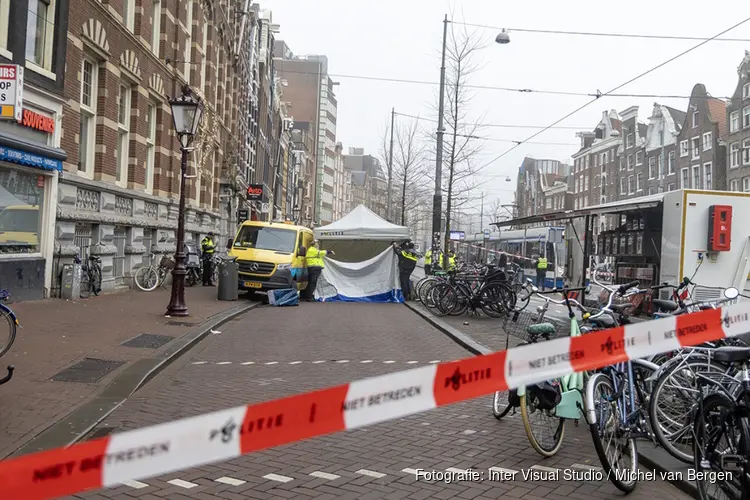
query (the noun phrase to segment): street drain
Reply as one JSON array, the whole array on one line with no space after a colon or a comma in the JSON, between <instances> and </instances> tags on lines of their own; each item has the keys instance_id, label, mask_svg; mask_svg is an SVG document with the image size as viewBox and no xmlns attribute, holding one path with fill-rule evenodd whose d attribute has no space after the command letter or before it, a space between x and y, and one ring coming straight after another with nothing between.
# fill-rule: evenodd
<instances>
[{"instance_id":1,"label":"street drain","mask_svg":"<svg viewBox=\"0 0 750 500\"><path fill-rule=\"evenodd\" d=\"M124 364L124 361L105 360L90 358L85 359L64 370L53 376L51 380L62 382L95 383L99 381L107 375Z\"/></svg>"},{"instance_id":2,"label":"street drain","mask_svg":"<svg viewBox=\"0 0 750 500\"><path fill-rule=\"evenodd\" d=\"M188 322L176 321L172 320L174 321L169 321L165 324L172 326L191 327L198 325L196 324L198 323Z\"/></svg>"},{"instance_id":3,"label":"street drain","mask_svg":"<svg viewBox=\"0 0 750 500\"><path fill-rule=\"evenodd\" d=\"M136 348L140 348L157 349L169 343L174 337L165 335L147 334L142 334L121 344L121 346Z\"/></svg>"}]
</instances>

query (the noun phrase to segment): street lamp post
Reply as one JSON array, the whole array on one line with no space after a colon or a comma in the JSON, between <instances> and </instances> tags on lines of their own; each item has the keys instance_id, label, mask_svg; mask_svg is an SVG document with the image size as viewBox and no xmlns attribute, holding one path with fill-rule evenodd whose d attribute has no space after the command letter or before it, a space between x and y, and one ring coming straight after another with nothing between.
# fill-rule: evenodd
<instances>
[{"instance_id":1,"label":"street lamp post","mask_svg":"<svg viewBox=\"0 0 750 500\"><path fill-rule=\"evenodd\" d=\"M185 262L186 258L184 244L185 232L186 179L187 175L188 153L193 150L190 146L194 139L201 121L203 110L203 104L199 96L195 95L189 86L185 84L182 88L182 94L169 101L173 118L173 124L179 140L181 151L181 169L180 192L177 237L175 257L175 267L172 272L172 284L170 301L166 312L167 316L182 317L189 316L184 295L184 284L186 272Z\"/></svg>"},{"instance_id":2,"label":"street lamp post","mask_svg":"<svg viewBox=\"0 0 750 500\"><path fill-rule=\"evenodd\" d=\"M440 244L441 225L442 219L441 215L442 209L442 168L443 156L444 122L445 104L444 100L445 92L445 74L446 70L445 65L447 42L447 29L449 21L446 14L443 23L443 31L441 61L440 78L438 119L436 151L435 188L433 199L433 211L432 230L433 234L432 245L433 259L437 259L439 254ZM506 30L503 29L495 38L495 42L499 44L506 44L510 43L510 38Z\"/></svg>"}]
</instances>

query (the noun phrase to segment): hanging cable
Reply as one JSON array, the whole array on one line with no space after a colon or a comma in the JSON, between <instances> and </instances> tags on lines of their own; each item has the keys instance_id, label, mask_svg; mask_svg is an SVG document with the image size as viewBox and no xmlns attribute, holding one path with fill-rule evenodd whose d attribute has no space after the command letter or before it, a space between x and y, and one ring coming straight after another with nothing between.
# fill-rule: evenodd
<instances>
[{"instance_id":1,"label":"hanging cable","mask_svg":"<svg viewBox=\"0 0 750 500\"><path fill-rule=\"evenodd\" d=\"M499 31L504 30L511 32L576 36L586 36L609 37L622 38L645 39L670 40L693 41L715 41L745 43L750 42L750 39L734 38L718 38L716 37L708 38L689 36L653 35L604 32L568 31L554 30L531 29L517 28L504 28L480 24L469 23L450 20L451 23L465 26L474 27Z\"/></svg>"},{"instance_id":2,"label":"hanging cable","mask_svg":"<svg viewBox=\"0 0 750 500\"><path fill-rule=\"evenodd\" d=\"M465 87L471 89L500 91L517 93L555 95L579 97L602 97L602 92L583 92L561 91L538 89L530 89L516 88L482 85L474 85L466 84ZM395 83L401 83L439 86L438 82L390 77L383 77L364 75L340 74L328 74L329 77L336 78L344 78ZM691 99L690 95L650 94L642 94L610 93L609 96L615 97L681 99ZM305 75L318 76L316 72L300 71L286 69L277 71L280 75L289 74L301 74Z\"/></svg>"},{"instance_id":3,"label":"hanging cable","mask_svg":"<svg viewBox=\"0 0 750 500\"><path fill-rule=\"evenodd\" d=\"M601 97L608 96L612 93L638 80L695 50L726 33L750 21L750 16L741 21L724 30L713 37L702 41L659 64L645 71L617 86L611 90L602 94ZM513 151L523 144L538 136L586 108L598 100L599 96L585 103L562 117L543 129L533 134L523 141L513 146L490 161L478 169L480 171Z\"/></svg>"}]
</instances>

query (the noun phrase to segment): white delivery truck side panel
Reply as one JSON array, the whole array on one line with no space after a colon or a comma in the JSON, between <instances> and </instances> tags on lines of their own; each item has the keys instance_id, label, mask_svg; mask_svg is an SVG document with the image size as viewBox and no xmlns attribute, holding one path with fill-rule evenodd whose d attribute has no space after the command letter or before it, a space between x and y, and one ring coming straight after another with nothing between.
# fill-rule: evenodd
<instances>
[{"instance_id":1,"label":"white delivery truck side panel","mask_svg":"<svg viewBox=\"0 0 750 500\"><path fill-rule=\"evenodd\" d=\"M676 283L686 276L691 278L694 282L707 287L722 287L737 286L742 289L749 289L748 278L750 247L750 225L747 220L750 215L750 194L729 192L688 190L665 193L664 204L664 222L662 256L662 282ZM725 252L707 253L709 222L709 208L713 205L732 205L731 249ZM718 289L704 289L695 290L693 298L697 300L709 300L721 297L722 291ZM671 251L675 243L674 232L679 225L680 237L677 241L682 250L675 253ZM666 277L673 274L674 260L679 260L679 269L676 277ZM678 206L681 214L676 218L673 210Z\"/></svg>"}]
</instances>

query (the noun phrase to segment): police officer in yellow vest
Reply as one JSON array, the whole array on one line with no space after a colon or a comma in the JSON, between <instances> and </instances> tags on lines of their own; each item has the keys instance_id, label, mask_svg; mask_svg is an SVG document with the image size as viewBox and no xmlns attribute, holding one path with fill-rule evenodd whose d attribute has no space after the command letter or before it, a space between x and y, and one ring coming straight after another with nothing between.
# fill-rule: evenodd
<instances>
[{"instance_id":1,"label":"police officer in yellow vest","mask_svg":"<svg viewBox=\"0 0 750 500\"><path fill-rule=\"evenodd\" d=\"M411 291L411 284L410 277L417 264L418 257L414 250L414 244L409 239L399 246L395 241L393 244L394 250L398 258L400 286L405 300L409 300Z\"/></svg>"},{"instance_id":2,"label":"police officer in yellow vest","mask_svg":"<svg viewBox=\"0 0 750 500\"><path fill-rule=\"evenodd\" d=\"M203 276L202 275L203 286L214 286L213 279L213 260L212 260L215 249L215 245L213 241L214 232L209 232L205 238L201 241Z\"/></svg>"},{"instance_id":3,"label":"police officer in yellow vest","mask_svg":"<svg viewBox=\"0 0 750 500\"><path fill-rule=\"evenodd\" d=\"M432 261L432 250L428 249L424 255L424 269L425 275L430 275L431 273Z\"/></svg>"},{"instance_id":4,"label":"police officer in yellow vest","mask_svg":"<svg viewBox=\"0 0 750 500\"><path fill-rule=\"evenodd\" d=\"M309 302L314 301L314 295L319 277L324 267L325 267L324 258L329 255L334 255L333 251L320 250L319 240L314 240L310 248L307 250L305 258L308 274L308 283L305 292L305 300Z\"/></svg>"},{"instance_id":5,"label":"police officer in yellow vest","mask_svg":"<svg viewBox=\"0 0 750 500\"><path fill-rule=\"evenodd\" d=\"M538 257L536 260L536 277L537 287L543 291L545 288L545 281L547 272L548 262L546 257Z\"/></svg>"},{"instance_id":6,"label":"police officer in yellow vest","mask_svg":"<svg viewBox=\"0 0 750 500\"><path fill-rule=\"evenodd\" d=\"M441 253L441 264L443 269L449 271L455 271L457 268L456 256L454 251L450 250L447 254L448 259L448 263L446 267L445 253Z\"/></svg>"}]
</instances>

